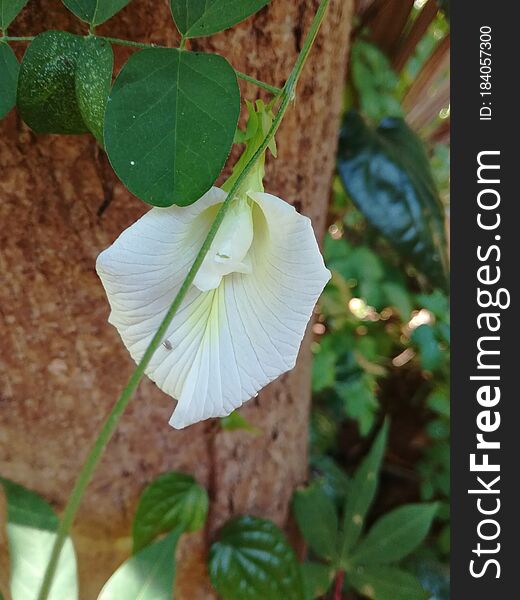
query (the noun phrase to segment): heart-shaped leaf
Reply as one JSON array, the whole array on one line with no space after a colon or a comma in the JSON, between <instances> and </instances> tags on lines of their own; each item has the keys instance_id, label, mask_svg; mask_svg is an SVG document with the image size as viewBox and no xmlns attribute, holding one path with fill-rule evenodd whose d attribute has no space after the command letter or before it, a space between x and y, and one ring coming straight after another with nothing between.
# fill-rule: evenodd
<instances>
[{"instance_id":1,"label":"heart-shaped leaf","mask_svg":"<svg viewBox=\"0 0 520 600\"><path fill-rule=\"evenodd\" d=\"M371 129L356 111L350 111L345 118L340 138L338 157L338 173L349 195L371 224L376 228L435 285L446 288L448 284L448 260L443 208L430 169L428 159L421 142L403 120L398 118L385 118L376 130Z\"/></svg>"},{"instance_id":2,"label":"heart-shaped leaf","mask_svg":"<svg viewBox=\"0 0 520 600\"><path fill-rule=\"evenodd\" d=\"M306 562L300 565L305 593L307 600L313 600L318 597L324 596L327 592L330 586L334 573L333 569L329 565L320 563L310 562Z\"/></svg>"},{"instance_id":3,"label":"heart-shaped leaf","mask_svg":"<svg viewBox=\"0 0 520 600\"><path fill-rule=\"evenodd\" d=\"M97 600L171 600L172 596L175 577L175 550L182 530L178 529L173 531L162 540L148 546L123 563L106 583Z\"/></svg>"},{"instance_id":4,"label":"heart-shaped leaf","mask_svg":"<svg viewBox=\"0 0 520 600\"><path fill-rule=\"evenodd\" d=\"M37 597L50 556L58 525L58 519L49 505L36 494L4 478L0 478L0 484L4 490L7 502L7 533L11 568L10 587L13 600L33 600ZM69 538L63 547L49 596L49 600L78 599L78 593L75 552Z\"/></svg>"},{"instance_id":5,"label":"heart-shaped leaf","mask_svg":"<svg viewBox=\"0 0 520 600\"><path fill-rule=\"evenodd\" d=\"M121 70L113 86L105 116L105 145L111 163L116 173L131 192L146 202L155 206L188 205L200 198L216 180L230 152L240 111L240 94L235 72L223 57L214 54L186 52L175 49L154 48L135 53Z\"/></svg>"},{"instance_id":6,"label":"heart-shaped leaf","mask_svg":"<svg viewBox=\"0 0 520 600\"><path fill-rule=\"evenodd\" d=\"M346 500L343 519L343 533L342 558L346 558L358 540L365 522L365 518L375 496L378 484L380 468L386 446L388 431L388 422L385 422L374 442L370 451L356 472L353 480L349 487L349 492Z\"/></svg>"},{"instance_id":7,"label":"heart-shaped leaf","mask_svg":"<svg viewBox=\"0 0 520 600\"><path fill-rule=\"evenodd\" d=\"M179 30L184 37L189 38L207 36L228 28L247 18L268 4L271 0L170 0L172 15Z\"/></svg>"},{"instance_id":8,"label":"heart-shaped leaf","mask_svg":"<svg viewBox=\"0 0 520 600\"><path fill-rule=\"evenodd\" d=\"M0 118L3 118L14 106L16 102L16 93L19 68L19 64L13 51L8 45L0 41Z\"/></svg>"},{"instance_id":9,"label":"heart-shaped leaf","mask_svg":"<svg viewBox=\"0 0 520 600\"><path fill-rule=\"evenodd\" d=\"M353 587L364 596L372 600L426 600L430 595L425 591L416 577L409 573L394 567L377 566L379 567L357 567L348 573L348 578Z\"/></svg>"},{"instance_id":10,"label":"heart-shaped leaf","mask_svg":"<svg viewBox=\"0 0 520 600\"><path fill-rule=\"evenodd\" d=\"M110 18L114 15L130 2L130 0L62 0L65 6L79 18L89 23L94 26L101 24Z\"/></svg>"},{"instance_id":11,"label":"heart-shaped leaf","mask_svg":"<svg viewBox=\"0 0 520 600\"><path fill-rule=\"evenodd\" d=\"M146 546L159 534L177 528L191 532L201 528L206 520L208 505L208 498L206 490L196 482L194 478L186 474L175 472L170 472L160 476L146 488L140 499L133 522L133 531L134 553Z\"/></svg>"},{"instance_id":12,"label":"heart-shaped leaf","mask_svg":"<svg viewBox=\"0 0 520 600\"><path fill-rule=\"evenodd\" d=\"M36 133L56 133L69 134L84 133L92 130L100 140L104 108L107 99L108 89L112 71L112 51L110 45L102 40L81 37L63 31L47 31L37 36L27 49L21 65L18 84L18 108L23 119Z\"/></svg>"},{"instance_id":13,"label":"heart-shaped leaf","mask_svg":"<svg viewBox=\"0 0 520 600\"><path fill-rule=\"evenodd\" d=\"M19 13L26 4L27 4L28 0L0 0L0 30L6 30L14 19Z\"/></svg>"},{"instance_id":14,"label":"heart-shaped leaf","mask_svg":"<svg viewBox=\"0 0 520 600\"><path fill-rule=\"evenodd\" d=\"M423 541L427 534L437 510L437 504L412 504L402 506L380 518L372 527L369 532L356 549L351 559L352 564L361 565L377 565L397 562L409 554Z\"/></svg>"},{"instance_id":15,"label":"heart-shaped leaf","mask_svg":"<svg viewBox=\"0 0 520 600\"><path fill-rule=\"evenodd\" d=\"M219 536L219 541L211 545L209 563L210 577L213 585L223 600L300 600L304 599L300 570L294 552L281 531L270 521L248 516L241 516L233 519L224 525Z\"/></svg>"},{"instance_id":16,"label":"heart-shaped leaf","mask_svg":"<svg viewBox=\"0 0 520 600\"><path fill-rule=\"evenodd\" d=\"M314 484L305 489L296 491L293 501L293 511L300 530L305 540L318 556L331 560L337 557L337 543L338 521L336 510L332 501L318 484Z\"/></svg>"}]
</instances>

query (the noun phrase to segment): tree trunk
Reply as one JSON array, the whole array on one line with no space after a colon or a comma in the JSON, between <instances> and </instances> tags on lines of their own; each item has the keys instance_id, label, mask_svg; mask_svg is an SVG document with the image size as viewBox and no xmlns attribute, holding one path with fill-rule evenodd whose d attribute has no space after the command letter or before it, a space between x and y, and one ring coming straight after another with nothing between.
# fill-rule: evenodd
<instances>
[{"instance_id":1,"label":"tree trunk","mask_svg":"<svg viewBox=\"0 0 520 600\"><path fill-rule=\"evenodd\" d=\"M148 208L130 195L116 179L92 136L35 136L13 111L0 125L0 340L0 473L41 493L59 509L63 507L76 475L103 420L134 367L115 330L107 322L108 304L94 268L95 257ZM295 369L272 384L242 409L245 417L261 430L261 434L220 431L213 421L175 432L167 423L174 404L149 381L144 381L122 420L82 504L74 533L79 555L82 600L90 600L130 549L130 524L140 492L157 474L173 469L190 472L209 490L211 502L207 531L190 536L180 547L176 599L183 600L213 599L205 571L205 550L216 529L233 515L248 513L272 519L286 527L293 488L305 482L307 471L307 437L310 394L310 356L308 335ZM296 98L277 136L279 159L268 163L266 189L284 198L312 218L318 237L323 233L333 166L351 17L351 0L333 0L301 81ZM274 0L270 6L237 27L206 40L191 41L191 48L216 51L225 55L238 70L280 86L290 71L319 1L315 0ZM169 45L179 42L166 1L136 0L98 31L102 34ZM10 35L32 35L54 27L85 34L86 29L55 0L32 0L11 28ZM117 70L130 53L127 47L116 49ZM249 100L258 96L258 89L246 84L241 89Z\"/></svg>"}]
</instances>

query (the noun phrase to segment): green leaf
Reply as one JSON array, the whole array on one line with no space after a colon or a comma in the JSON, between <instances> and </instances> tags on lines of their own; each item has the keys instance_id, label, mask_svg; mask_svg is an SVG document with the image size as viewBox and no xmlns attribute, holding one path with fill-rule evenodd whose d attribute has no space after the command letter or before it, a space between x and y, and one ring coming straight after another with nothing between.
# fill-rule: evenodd
<instances>
[{"instance_id":1,"label":"green leaf","mask_svg":"<svg viewBox=\"0 0 520 600\"><path fill-rule=\"evenodd\" d=\"M358 540L365 522L365 518L375 496L377 488L380 468L386 446L388 431L388 421L385 422L375 440L370 451L356 472L350 486L344 511L343 528L342 560L346 558Z\"/></svg>"},{"instance_id":2,"label":"green leaf","mask_svg":"<svg viewBox=\"0 0 520 600\"><path fill-rule=\"evenodd\" d=\"M5 31L9 26L14 19L19 13L26 4L27 4L28 0L0 0L0 30Z\"/></svg>"},{"instance_id":3,"label":"green leaf","mask_svg":"<svg viewBox=\"0 0 520 600\"><path fill-rule=\"evenodd\" d=\"M62 0L65 6L79 18L84 21L96 26L106 21L118 12L130 2L130 0Z\"/></svg>"},{"instance_id":4,"label":"green leaf","mask_svg":"<svg viewBox=\"0 0 520 600\"><path fill-rule=\"evenodd\" d=\"M0 41L0 119L7 115L14 106L16 102L16 94L19 69L19 64L13 51L10 46Z\"/></svg>"},{"instance_id":5,"label":"green leaf","mask_svg":"<svg viewBox=\"0 0 520 600\"><path fill-rule=\"evenodd\" d=\"M58 520L51 507L36 494L19 485L0 477L0 483L4 489L7 502L7 532L11 569L10 589L13 600L34 600L40 588L50 556L58 527ZM75 552L72 543L68 538L63 548L48 600L78 599L78 593Z\"/></svg>"},{"instance_id":6,"label":"green leaf","mask_svg":"<svg viewBox=\"0 0 520 600\"><path fill-rule=\"evenodd\" d=\"M330 584L334 575L334 572L329 565L312 562L306 562L300 565L305 593L308 600L313 600L318 597L325 595L330 587Z\"/></svg>"},{"instance_id":7,"label":"green leaf","mask_svg":"<svg viewBox=\"0 0 520 600\"><path fill-rule=\"evenodd\" d=\"M208 498L206 490L196 482L192 476L177 472L170 472L160 476L145 489L140 499L133 522L133 531L134 553L146 546L158 535L176 528L192 532L201 528L206 520L208 508Z\"/></svg>"},{"instance_id":8,"label":"green leaf","mask_svg":"<svg viewBox=\"0 0 520 600\"><path fill-rule=\"evenodd\" d=\"M383 516L375 523L366 536L359 544L351 558L351 563L359 565L377 565L397 562L409 554L420 545L426 536L430 528L437 509L437 503L431 504L411 504L402 506Z\"/></svg>"},{"instance_id":9,"label":"green leaf","mask_svg":"<svg viewBox=\"0 0 520 600\"><path fill-rule=\"evenodd\" d=\"M351 73L352 81L356 90L361 111L374 121L379 122L382 118L390 116L402 117L402 111L399 99L396 91L398 87L399 79L396 73L392 68L386 55L376 46L359 38L352 46L351 59Z\"/></svg>"},{"instance_id":10,"label":"green leaf","mask_svg":"<svg viewBox=\"0 0 520 600\"><path fill-rule=\"evenodd\" d=\"M376 412L379 405L374 392L375 383L373 377L364 374L363 376L350 378L347 382L341 382L336 385L336 390L342 401L345 412L349 417L357 421L360 433L363 437L369 434L374 424Z\"/></svg>"},{"instance_id":11,"label":"green leaf","mask_svg":"<svg viewBox=\"0 0 520 600\"><path fill-rule=\"evenodd\" d=\"M223 600L300 600L304 599L300 570L294 552L281 531L271 521L248 516L241 516L228 521L220 531L219 540L211 546L209 561L210 577L213 585Z\"/></svg>"},{"instance_id":12,"label":"green leaf","mask_svg":"<svg viewBox=\"0 0 520 600\"><path fill-rule=\"evenodd\" d=\"M415 576L407 572L394 567L377 566L379 567L357 567L347 574L351 583L359 593L372 600L426 600L429 596Z\"/></svg>"},{"instance_id":13,"label":"green leaf","mask_svg":"<svg viewBox=\"0 0 520 600\"><path fill-rule=\"evenodd\" d=\"M268 4L271 0L170 0L172 15L179 30L184 37L189 38L207 36L231 27L250 16Z\"/></svg>"},{"instance_id":14,"label":"green leaf","mask_svg":"<svg viewBox=\"0 0 520 600\"><path fill-rule=\"evenodd\" d=\"M438 367L443 357L442 353L432 327L426 324L423 324L413 330L411 337L412 342L418 346L420 353L421 366L426 370L433 371Z\"/></svg>"},{"instance_id":15,"label":"green leaf","mask_svg":"<svg viewBox=\"0 0 520 600\"><path fill-rule=\"evenodd\" d=\"M223 167L231 148L240 110L240 94L235 73L227 61L222 56L169 49L155 48L134 53L120 72L114 84L105 115L105 145L111 163L117 174L130 191L146 202L155 206L189 205L202 196L212 185Z\"/></svg>"},{"instance_id":16,"label":"green leaf","mask_svg":"<svg viewBox=\"0 0 520 600\"><path fill-rule=\"evenodd\" d=\"M182 531L180 528L173 531L162 540L148 546L123 563L106 583L100 593L98 600L171 600L172 596L175 576L175 550Z\"/></svg>"},{"instance_id":17,"label":"green leaf","mask_svg":"<svg viewBox=\"0 0 520 600\"><path fill-rule=\"evenodd\" d=\"M109 45L102 40L82 37L60 31L47 31L37 36L27 49L21 65L18 86L18 108L23 119L36 133L50 133L73 134L84 133L90 130L100 139L103 117L112 71L112 51Z\"/></svg>"},{"instance_id":18,"label":"green leaf","mask_svg":"<svg viewBox=\"0 0 520 600\"><path fill-rule=\"evenodd\" d=\"M83 50L78 59L75 77L76 91L78 106L86 125L100 143L103 144L103 134L104 116L112 81L113 63L113 54L111 46L108 42L94 37L85 39Z\"/></svg>"},{"instance_id":19,"label":"green leaf","mask_svg":"<svg viewBox=\"0 0 520 600\"><path fill-rule=\"evenodd\" d=\"M314 392L319 392L334 385L336 374L336 354L329 348L321 347L319 351L313 355L312 370L312 388Z\"/></svg>"},{"instance_id":20,"label":"green leaf","mask_svg":"<svg viewBox=\"0 0 520 600\"><path fill-rule=\"evenodd\" d=\"M377 229L435 285L448 288L448 260L443 207L437 192L423 144L401 118L385 118L376 130L371 129L356 111L350 111L345 118L341 134L337 165L340 177L349 195L371 224Z\"/></svg>"},{"instance_id":21,"label":"green leaf","mask_svg":"<svg viewBox=\"0 0 520 600\"><path fill-rule=\"evenodd\" d=\"M227 416L220 419L220 425L223 430L230 431L243 430L257 435L261 433L261 429L253 425L237 410L235 410Z\"/></svg>"},{"instance_id":22,"label":"green leaf","mask_svg":"<svg viewBox=\"0 0 520 600\"><path fill-rule=\"evenodd\" d=\"M331 560L337 559L337 543L338 521L336 510L332 501L318 484L313 484L305 489L296 491L293 500L293 512L304 539L318 556Z\"/></svg>"},{"instance_id":23,"label":"green leaf","mask_svg":"<svg viewBox=\"0 0 520 600\"><path fill-rule=\"evenodd\" d=\"M407 321L410 317L412 309L412 304L407 290L404 286L391 282L383 282L382 287L389 304L397 309L402 320Z\"/></svg>"}]
</instances>

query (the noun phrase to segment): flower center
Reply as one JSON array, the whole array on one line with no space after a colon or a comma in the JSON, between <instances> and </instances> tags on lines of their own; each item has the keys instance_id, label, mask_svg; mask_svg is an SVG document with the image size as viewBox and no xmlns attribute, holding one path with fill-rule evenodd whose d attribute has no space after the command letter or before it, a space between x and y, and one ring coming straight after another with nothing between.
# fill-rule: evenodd
<instances>
[{"instance_id":1,"label":"flower center","mask_svg":"<svg viewBox=\"0 0 520 600\"><path fill-rule=\"evenodd\" d=\"M251 263L248 253L253 240L253 225L251 201L246 198L240 198L235 201L226 214L221 225L201 266L196 275L193 283L200 290L204 292L217 288L224 276L234 272L243 273L251 273Z\"/></svg>"}]
</instances>

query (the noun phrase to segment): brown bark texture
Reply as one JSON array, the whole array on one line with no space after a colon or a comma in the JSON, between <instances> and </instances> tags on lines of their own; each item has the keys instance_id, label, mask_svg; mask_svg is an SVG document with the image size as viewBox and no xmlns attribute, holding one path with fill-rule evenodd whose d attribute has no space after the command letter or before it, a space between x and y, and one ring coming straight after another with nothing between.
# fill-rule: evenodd
<instances>
[{"instance_id":1,"label":"brown bark texture","mask_svg":"<svg viewBox=\"0 0 520 600\"><path fill-rule=\"evenodd\" d=\"M61 510L97 431L134 367L114 328L107 323L108 304L95 271L95 256L148 208L125 189L113 174L107 160L91 136L37 136L26 127L14 110L0 125L0 473L39 492ZM243 408L243 415L262 431L257 435L241 431L220 431L216 422L205 422L177 432L167 425L174 402L147 380L143 381L106 452L80 510L74 532L79 558L82 600L94 599L102 584L128 554L130 546L130 524L140 492L159 473L174 469L191 473L209 490L211 502L207 530L184 540L178 551L178 572L175 596L178 600L206 600L214 597L207 579L205 561L207 542L230 516L247 513L272 519L286 528L293 489L305 481L307 473L307 437L310 394L310 339L307 335L296 368L272 384ZM299 85L296 98L278 133L279 158L268 162L266 188L290 202L313 220L318 237L323 233L332 174L351 19L351 0L333 0ZM205 40L191 41L191 49L215 51L226 56L237 69L276 85L284 84L318 4L318 0L274 0L266 9L234 28ZM165 0L133 0L122 12L98 29L99 34L175 46L179 40ZM49 28L85 33L87 29L56 0L31 0L10 29L10 35L33 35ZM241 84L244 97L254 100L260 94L256 87ZM129 48L116 48L116 70L130 54ZM20 57L25 45L15 45Z\"/></svg>"}]
</instances>

